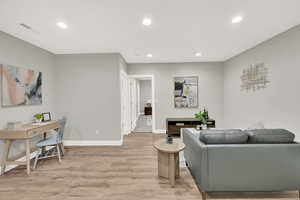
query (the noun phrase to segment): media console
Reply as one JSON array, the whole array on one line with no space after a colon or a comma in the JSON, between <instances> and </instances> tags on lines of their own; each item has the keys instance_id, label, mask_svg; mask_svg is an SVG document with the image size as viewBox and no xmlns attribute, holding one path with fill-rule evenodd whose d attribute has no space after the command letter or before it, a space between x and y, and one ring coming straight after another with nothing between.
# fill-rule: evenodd
<instances>
[{"instance_id":1,"label":"media console","mask_svg":"<svg viewBox=\"0 0 300 200\"><path fill-rule=\"evenodd\" d=\"M194 118L167 118L166 121L167 134L169 135L176 136L180 136L180 129L183 128L196 128L197 125L201 125L201 122L198 120ZM215 120L211 119L209 119L208 122L207 127L210 128L215 128Z\"/></svg>"}]
</instances>

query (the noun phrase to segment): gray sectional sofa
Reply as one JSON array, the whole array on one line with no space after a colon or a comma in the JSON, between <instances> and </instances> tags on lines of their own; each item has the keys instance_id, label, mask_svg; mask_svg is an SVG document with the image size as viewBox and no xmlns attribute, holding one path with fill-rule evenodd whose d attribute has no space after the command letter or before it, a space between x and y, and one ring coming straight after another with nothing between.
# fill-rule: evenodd
<instances>
[{"instance_id":1,"label":"gray sectional sofa","mask_svg":"<svg viewBox=\"0 0 300 200\"><path fill-rule=\"evenodd\" d=\"M294 134L286 130L280 129L270 129L250 130L244 131L236 129L228 130L208 130L200 132L194 129L182 129L183 141L186 146L184 153L186 163L198 186L204 199L206 199L206 192L227 191L279 191L300 190L300 144L294 142Z\"/></svg>"}]
</instances>

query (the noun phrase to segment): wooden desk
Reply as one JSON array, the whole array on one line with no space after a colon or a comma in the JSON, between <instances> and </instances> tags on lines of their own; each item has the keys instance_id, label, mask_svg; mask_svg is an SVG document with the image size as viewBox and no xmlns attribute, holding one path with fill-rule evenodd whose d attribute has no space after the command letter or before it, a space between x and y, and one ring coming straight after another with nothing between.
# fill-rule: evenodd
<instances>
[{"instance_id":1,"label":"wooden desk","mask_svg":"<svg viewBox=\"0 0 300 200\"><path fill-rule=\"evenodd\" d=\"M44 134L48 131L59 128L60 126L58 122L59 121L52 121L44 124L39 125L27 124L23 125L21 128L0 130L0 140L4 140L5 145L4 150L3 157L1 163L1 174L4 174L6 166L6 165L10 164L17 165L27 165L27 173L29 176L30 172L30 143L32 138L39 135ZM11 144L16 140L24 140L26 149L26 160L25 162L19 161L14 161L8 160L9 150L10 152Z\"/></svg>"}]
</instances>

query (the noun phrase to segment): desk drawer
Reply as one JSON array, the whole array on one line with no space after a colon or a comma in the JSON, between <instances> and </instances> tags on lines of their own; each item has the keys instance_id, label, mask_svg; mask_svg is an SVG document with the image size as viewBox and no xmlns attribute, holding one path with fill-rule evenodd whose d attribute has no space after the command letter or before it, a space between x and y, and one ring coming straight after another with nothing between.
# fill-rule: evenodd
<instances>
[{"instance_id":1,"label":"desk drawer","mask_svg":"<svg viewBox=\"0 0 300 200\"><path fill-rule=\"evenodd\" d=\"M30 131L29 130L26 134L27 137L30 138L34 137L43 133L43 132L38 131L34 130Z\"/></svg>"}]
</instances>

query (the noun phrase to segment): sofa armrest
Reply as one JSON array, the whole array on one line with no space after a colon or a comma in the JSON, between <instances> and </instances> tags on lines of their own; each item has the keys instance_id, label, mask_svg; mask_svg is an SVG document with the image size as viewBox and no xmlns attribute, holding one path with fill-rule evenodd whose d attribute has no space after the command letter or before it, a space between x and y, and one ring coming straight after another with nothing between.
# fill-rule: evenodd
<instances>
[{"instance_id":1,"label":"sofa armrest","mask_svg":"<svg viewBox=\"0 0 300 200\"><path fill-rule=\"evenodd\" d=\"M207 152L207 147L204 143L199 140L199 134L195 134L191 129L187 128L184 129L182 129L182 133L183 141L186 146L184 152L184 156L190 170L196 182L200 187L202 191L207 191L205 190L209 187L208 183L208 179L207 156L208 156Z\"/></svg>"}]
</instances>

